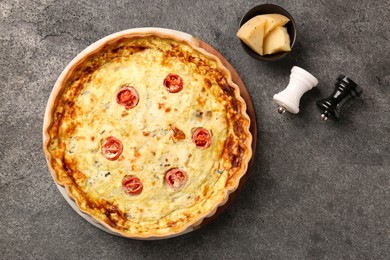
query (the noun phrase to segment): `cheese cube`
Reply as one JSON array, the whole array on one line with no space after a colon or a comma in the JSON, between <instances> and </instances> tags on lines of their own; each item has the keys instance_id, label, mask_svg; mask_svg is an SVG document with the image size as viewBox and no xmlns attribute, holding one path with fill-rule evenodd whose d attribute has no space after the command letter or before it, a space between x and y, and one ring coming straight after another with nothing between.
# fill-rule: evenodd
<instances>
[{"instance_id":1,"label":"cheese cube","mask_svg":"<svg viewBox=\"0 0 390 260\"><path fill-rule=\"evenodd\" d=\"M266 25L264 32L264 34L265 36L275 28L281 26L283 26L289 22L290 20L286 17L282 15L278 14L267 14L263 16L265 16L267 20Z\"/></svg>"},{"instance_id":2,"label":"cheese cube","mask_svg":"<svg viewBox=\"0 0 390 260\"><path fill-rule=\"evenodd\" d=\"M265 17L261 15L259 15L254 17L249 20L241 27L237 33L237 36L254 51L261 55L263 55L263 43L264 33L266 21Z\"/></svg>"},{"instance_id":3,"label":"cheese cube","mask_svg":"<svg viewBox=\"0 0 390 260\"><path fill-rule=\"evenodd\" d=\"M277 27L273 30L265 37L263 49L264 49L264 54L272 54L283 51L290 51L290 39L286 28L284 27Z\"/></svg>"}]
</instances>

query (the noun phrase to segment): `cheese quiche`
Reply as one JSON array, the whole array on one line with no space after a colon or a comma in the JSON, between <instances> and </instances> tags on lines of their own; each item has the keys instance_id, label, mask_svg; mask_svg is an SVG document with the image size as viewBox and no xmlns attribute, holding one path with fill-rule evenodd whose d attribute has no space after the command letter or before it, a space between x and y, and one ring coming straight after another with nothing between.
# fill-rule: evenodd
<instances>
[{"instance_id":1,"label":"cheese quiche","mask_svg":"<svg viewBox=\"0 0 390 260\"><path fill-rule=\"evenodd\" d=\"M111 38L89 49L75 59L59 78L49 100L44 128L44 149L49 167L56 182L65 187L69 196L74 200L81 211L88 214L111 231L127 237L140 238L172 236L200 224L204 218L213 215L218 207L224 204L230 195L238 186L240 179L245 173L252 154L251 145L252 137L249 131L250 121L246 111L246 105L239 93L238 87L232 82L230 74L218 58L182 39L156 32L150 33L133 33Z\"/></svg>"}]
</instances>

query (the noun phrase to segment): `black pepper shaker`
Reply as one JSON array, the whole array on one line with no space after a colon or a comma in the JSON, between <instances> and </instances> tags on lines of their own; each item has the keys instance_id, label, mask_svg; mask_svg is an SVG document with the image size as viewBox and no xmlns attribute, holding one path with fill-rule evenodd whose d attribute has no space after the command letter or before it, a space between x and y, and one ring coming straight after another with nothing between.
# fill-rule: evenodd
<instances>
[{"instance_id":1,"label":"black pepper shaker","mask_svg":"<svg viewBox=\"0 0 390 260\"><path fill-rule=\"evenodd\" d=\"M322 112L321 117L322 120L327 120L331 116L338 120L340 117L340 110L343 105L348 101L355 98L360 96L363 92L361 88L352 80L344 75L340 75L337 79L333 93L327 98L317 101L317 105Z\"/></svg>"}]
</instances>

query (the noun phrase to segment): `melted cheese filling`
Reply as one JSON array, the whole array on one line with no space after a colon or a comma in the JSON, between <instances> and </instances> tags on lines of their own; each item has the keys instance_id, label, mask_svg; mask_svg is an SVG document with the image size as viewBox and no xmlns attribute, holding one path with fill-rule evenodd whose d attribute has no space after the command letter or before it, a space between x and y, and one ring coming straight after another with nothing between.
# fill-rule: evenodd
<instances>
[{"instance_id":1,"label":"melted cheese filling","mask_svg":"<svg viewBox=\"0 0 390 260\"><path fill-rule=\"evenodd\" d=\"M154 48L147 49L131 54L125 54L109 61L95 70L78 95L72 98L71 90L79 84L76 79L62 96L74 100L74 111L65 111L65 115L59 131L65 145L64 159L80 172L82 177L74 180L91 201L107 201L126 214L128 220L124 225L126 229L136 233L152 227L169 228L171 223L184 222L187 217L203 213L200 208L210 209L221 198L228 176L230 164L222 159L225 141L231 130L229 126L226 108L226 100L219 98L223 92L214 79L207 79L212 85L207 87L205 76L196 70L196 65L172 58L168 63L162 51ZM139 103L135 108L127 110L116 102L116 95L124 84L132 85L139 94ZM124 147L122 155L116 161L109 161L101 153L102 141L110 135L122 141ZM189 179L181 189L175 190L167 186L164 180L165 172L174 166L186 171ZM212 131L212 144L206 149L198 149L192 141L192 133L195 127L202 127ZM129 195L122 190L122 180L125 175L134 175L143 182L143 191L137 195ZM179 74L183 80L183 90L177 93L169 93L163 85L164 78L170 73ZM170 124L174 125L185 133L186 138L182 140L175 140ZM171 46L169 41L163 41L158 47L164 50L169 50ZM183 44L182 49L192 51L189 47ZM77 126L68 134L73 123ZM143 226L146 222L150 223L151 227ZM216 67L215 61L212 66Z\"/></svg>"}]
</instances>

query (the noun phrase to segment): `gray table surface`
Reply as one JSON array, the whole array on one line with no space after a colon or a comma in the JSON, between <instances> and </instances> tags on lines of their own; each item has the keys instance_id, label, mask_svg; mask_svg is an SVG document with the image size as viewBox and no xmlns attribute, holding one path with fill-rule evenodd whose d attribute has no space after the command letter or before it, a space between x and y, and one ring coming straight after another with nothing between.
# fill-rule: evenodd
<instances>
[{"instance_id":1,"label":"gray table surface","mask_svg":"<svg viewBox=\"0 0 390 260\"><path fill-rule=\"evenodd\" d=\"M213 1L103 1L1 0L0 5L0 115L1 121L0 164L0 259L207 259L390 259L390 253L390 30L389 22L390 4L387 0L371 1L273 1L289 10L296 20L298 33L295 49L285 60L272 64L260 63L245 54L235 35L240 19L248 10L262 2L235 0ZM190 33L206 41L223 54L237 70L249 91L257 114L258 140L254 163L247 184L229 209L213 222L198 231L176 238L160 241L138 241L112 236L94 227L76 214L61 196L49 174L42 150L42 127L44 110L51 90L59 74L76 55L90 44L107 35L125 29L146 26L166 27ZM315 104L317 100L332 93L334 78L344 72L364 88L363 98L350 103L344 110L344 118L339 122L321 122ZM301 112L297 115L278 115L272 100L273 95L286 87L292 65L301 66L314 74L320 81L318 88L305 94L301 101Z\"/></svg>"}]
</instances>

